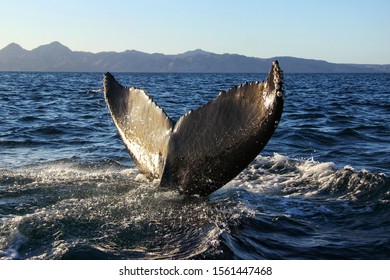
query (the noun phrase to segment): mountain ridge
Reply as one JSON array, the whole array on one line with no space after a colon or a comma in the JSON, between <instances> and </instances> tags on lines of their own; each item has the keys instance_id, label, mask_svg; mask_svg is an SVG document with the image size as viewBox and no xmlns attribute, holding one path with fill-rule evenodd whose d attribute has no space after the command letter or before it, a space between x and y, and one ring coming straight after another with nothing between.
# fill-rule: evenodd
<instances>
[{"instance_id":1,"label":"mountain ridge","mask_svg":"<svg viewBox=\"0 0 390 280\"><path fill-rule=\"evenodd\" d=\"M288 56L282 56L267 58L250 57L238 54L218 54L199 49L191 50L180 54L168 55L160 53L147 53L135 50L126 50L121 52L107 51L95 53L82 51L74 51L57 41L48 44L39 46L29 51L14 42L0 50L0 71L29 71L62 72L185 72L192 72L249 73L267 73L273 60L278 60L286 73L390 73L390 64L349 64L333 63L322 60L300 58Z\"/></svg>"}]
</instances>

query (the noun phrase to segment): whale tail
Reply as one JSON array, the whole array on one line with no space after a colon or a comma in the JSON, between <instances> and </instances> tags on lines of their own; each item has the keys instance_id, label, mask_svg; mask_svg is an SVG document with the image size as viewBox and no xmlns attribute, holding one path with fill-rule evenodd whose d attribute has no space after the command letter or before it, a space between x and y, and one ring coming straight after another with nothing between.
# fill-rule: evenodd
<instances>
[{"instance_id":1,"label":"whale tail","mask_svg":"<svg viewBox=\"0 0 390 280\"><path fill-rule=\"evenodd\" d=\"M267 79L262 82L245 83L222 92L212 101L182 116L175 124L165 113L143 90L132 87L128 88L120 85L110 73L105 74L104 88L105 98L113 120L126 147L141 173L145 174L150 179L159 179L161 187L176 189L182 193L189 194L208 195L224 185L240 173L262 150L272 136L280 120L282 113L285 93L283 83L283 73L275 60L268 75Z\"/></svg>"}]
</instances>

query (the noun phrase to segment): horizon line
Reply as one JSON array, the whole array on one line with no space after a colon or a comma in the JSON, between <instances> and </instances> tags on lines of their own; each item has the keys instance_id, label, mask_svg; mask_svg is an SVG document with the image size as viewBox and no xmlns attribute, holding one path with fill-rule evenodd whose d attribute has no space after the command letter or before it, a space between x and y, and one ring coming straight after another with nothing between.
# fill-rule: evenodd
<instances>
[{"instance_id":1,"label":"horizon line","mask_svg":"<svg viewBox=\"0 0 390 280\"><path fill-rule=\"evenodd\" d=\"M14 44L18 46L24 50L30 52L34 50L44 46L48 46L54 44L58 44L68 49L73 52L81 52L94 54L105 53L117 53L132 52L137 52L150 55L154 55L158 54L166 56L174 56L186 54L192 52L201 52L210 54L221 55L236 55L251 58L261 59L268 60L278 58L295 58L316 61L320 61L335 64L360 65L374 65L385 66L390 65L390 63L376 64L378 63L361 63L339 62L333 62L318 58L311 58L301 57L289 55L280 55L269 57L263 57L251 56L238 53L227 53L229 52L222 53L218 53L202 49L203 48L197 48L192 50L188 50L180 53L172 54L168 54L160 52L153 52L151 53L139 50L133 49L126 49L122 51L105 50L96 52L88 51L74 50L59 41L56 40L49 43L43 44L31 49L26 49L18 43L12 42L0 49L0 51Z\"/></svg>"}]
</instances>

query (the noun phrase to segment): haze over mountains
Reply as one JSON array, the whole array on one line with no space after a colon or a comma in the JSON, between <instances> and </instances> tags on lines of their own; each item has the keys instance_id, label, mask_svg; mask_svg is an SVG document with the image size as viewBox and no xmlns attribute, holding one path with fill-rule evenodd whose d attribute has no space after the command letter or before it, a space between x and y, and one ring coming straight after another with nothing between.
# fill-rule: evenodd
<instances>
[{"instance_id":1,"label":"haze over mountains","mask_svg":"<svg viewBox=\"0 0 390 280\"><path fill-rule=\"evenodd\" d=\"M49 44L40 46L30 51L24 49L17 44L12 43L0 50L0 71L41 71L82 72L183 72L252 73L268 73L272 60L279 60L282 68L286 73L390 73L390 65L358 64L344 64L330 63L325 61L290 57L257 58L234 54L217 54L201 50L196 50L174 55L166 55L158 53L150 54L133 50L127 50L123 52L101 52L97 53L74 51L58 42L53 42Z\"/></svg>"}]
</instances>

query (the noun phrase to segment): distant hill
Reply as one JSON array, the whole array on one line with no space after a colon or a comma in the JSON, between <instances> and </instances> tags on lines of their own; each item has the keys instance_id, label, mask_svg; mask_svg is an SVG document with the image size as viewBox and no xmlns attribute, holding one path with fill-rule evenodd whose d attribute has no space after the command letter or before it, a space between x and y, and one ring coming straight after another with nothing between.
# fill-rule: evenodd
<instances>
[{"instance_id":1,"label":"distant hill","mask_svg":"<svg viewBox=\"0 0 390 280\"><path fill-rule=\"evenodd\" d=\"M0 50L0 71L51 71L74 72L104 72L108 71L115 72L216 72L223 73L227 72L238 73L263 73L268 72L272 61L278 59L284 71L288 73L364 73L383 72L390 73L390 65L343 64L330 63L326 61L288 57L258 58L235 54L217 54L201 50L196 50L174 55L166 55L158 53L150 54L133 50L127 50L123 52L102 52L96 53L73 51L58 42L53 42L49 44L40 46L30 51L24 49L17 44L12 43Z\"/></svg>"}]
</instances>

